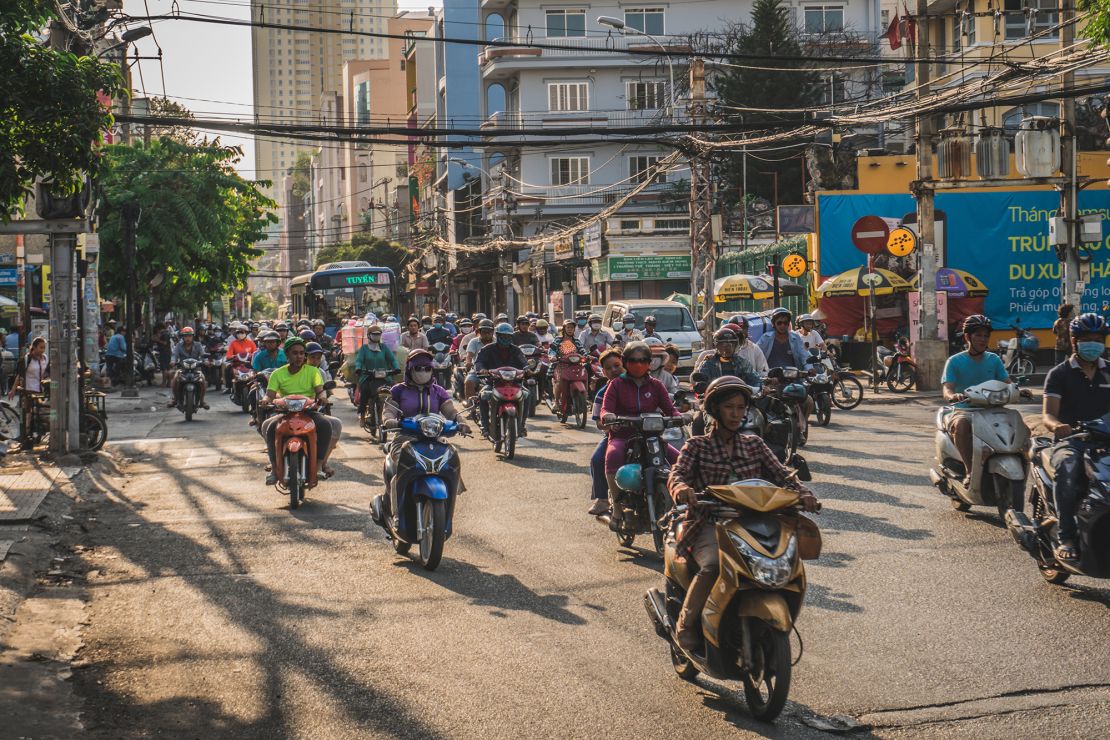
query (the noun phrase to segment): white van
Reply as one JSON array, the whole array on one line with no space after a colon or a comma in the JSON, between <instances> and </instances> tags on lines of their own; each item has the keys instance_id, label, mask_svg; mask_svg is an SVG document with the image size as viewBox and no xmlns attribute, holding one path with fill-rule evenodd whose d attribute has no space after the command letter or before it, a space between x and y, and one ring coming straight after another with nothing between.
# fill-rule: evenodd
<instances>
[{"instance_id":1,"label":"white van","mask_svg":"<svg viewBox=\"0 0 1110 740\"><path fill-rule=\"evenodd\" d=\"M697 323L686 306L678 302L655 299L629 299L609 302L605 307L603 317L603 325L611 330L614 321L622 321L626 314L631 313L635 315L637 329L642 333L644 319L648 316L654 316L656 320L656 332L668 343L674 344L679 350L679 368L687 372L692 370L695 358L703 348L704 344Z\"/></svg>"}]
</instances>

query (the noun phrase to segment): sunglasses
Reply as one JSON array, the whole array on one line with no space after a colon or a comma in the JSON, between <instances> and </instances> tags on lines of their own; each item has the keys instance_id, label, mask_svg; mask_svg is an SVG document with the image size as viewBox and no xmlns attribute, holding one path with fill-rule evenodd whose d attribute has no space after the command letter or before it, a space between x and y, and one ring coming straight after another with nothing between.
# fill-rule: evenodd
<instances>
[{"instance_id":1,"label":"sunglasses","mask_svg":"<svg viewBox=\"0 0 1110 740\"><path fill-rule=\"evenodd\" d=\"M788 321L777 321L773 323L776 326L789 326L790 322Z\"/></svg>"},{"instance_id":2,"label":"sunglasses","mask_svg":"<svg viewBox=\"0 0 1110 740\"><path fill-rule=\"evenodd\" d=\"M424 372L432 372L433 367L429 365L427 366L415 366L411 368L411 371L415 373Z\"/></svg>"},{"instance_id":3,"label":"sunglasses","mask_svg":"<svg viewBox=\"0 0 1110 740\"><path fill-rule=\"evenodd\" d=\"M625 365L630 365L634 364L641 365L645 365L650 364L651 361L650 358L631 358L624 361Z\"/></svg>"}]
</instances>

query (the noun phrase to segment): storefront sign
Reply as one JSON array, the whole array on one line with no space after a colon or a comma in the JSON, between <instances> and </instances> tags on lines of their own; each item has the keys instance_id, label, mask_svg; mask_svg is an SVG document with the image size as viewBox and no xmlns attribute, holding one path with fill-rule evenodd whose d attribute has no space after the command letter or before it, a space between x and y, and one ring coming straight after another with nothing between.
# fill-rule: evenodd
<instances>
[{"instance_id":1,"label":"storefront sign","mask_svg":"<svg viewBox=\"0 0 1110 740\"><path fill-rule=\"evenodd\" d=\"M920 293L915 291L907 294L910 326L909 335L912 341L921 336L920 326L921 322L920 313ZM936 295L937 305L938 339L948 340L948 320L947 293L939 290Z\"/></svg>"},{"instance_id":2,"label":"storefront sign","mask_svg":"<svg viewBox=\"0 0 1110 740\"><path fill-rule=\"evenodd\" d=\"M18 269L14 267L9 268L0 268L0 287L15 287L18 282Z\"/></svg>"},{"instance_id":3,"label":"storefront sign","mask_svg":"<svg viewBox=\"0 0 1110 740\"><path fill-rule=\"evenodd\" d=\"M560 239L554 243L554 255L556 260L563 260L573 258L574 254L574 247L572 238L568 236Z\"/></svg>"},{"instance_id":4,"label":"storefront sign","mask_svg":"<svg viewBox=\"0 0 1110 740\"><path fill-rule=\"evenodd\" d=\"M608 280L615 281L665 280L689 278L691 274L691 258L687 255L647 255L634 257L608 257Z\"/></svg>"},{"instance_id":5,"label":"storefront sign","mask_svg":"<svg viewBox=\"0 0 1110 740\"><path fill-rule=\"evenodd\" d=\"M576 269L577 294L582 295L589 295L591 290L590 275L590 269L586 267L580 267Z\"/></svg>"},{"instance_id":6,"label":"storefront sign","mask_svg":"<svg viewBox=\"0 0 1110 740\"><path fill-rule=\"evenodd\" d=\"M583 255L585 259L589 259L600 258L602 251L602 223L598 221L586 227L583 231Z\"/></svg>"},{"instance_id":7,"label":"storefront sign","mask_svg":"<svg viewBox=\"0 0 1110 740\"><path fill-rule=\"evenodd\" d=\"M416 283L414 291L417 295L426 295L430 293L431 287L430 282L426 281L420 281Z\"/></svg>"}]
</instances>

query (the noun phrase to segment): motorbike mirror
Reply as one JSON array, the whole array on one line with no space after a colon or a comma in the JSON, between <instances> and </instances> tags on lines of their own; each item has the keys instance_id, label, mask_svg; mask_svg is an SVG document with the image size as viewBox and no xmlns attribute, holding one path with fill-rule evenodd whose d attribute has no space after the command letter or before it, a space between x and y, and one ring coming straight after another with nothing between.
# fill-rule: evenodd
<instances>
[{"instance_id":1,"label":"motorbike mirror","mask_svg":"<svg viewBox=\"0 0 1110 740\"><path fill-rule=\"evenodd\" d=\"M695 381L693 385L694 391L698 394L704 394L708 387L709 383L706 381Z\"/></svg>"},{"instance_id":2,"label":"motorbike mirror","mask_svg":"<svg viewBox=\"0 0 1110 740\"><path fill-rule=\"evenodd\" d=\"M336 382L333 380L325 382L323 387L327 391L333 390L336 386Z\"/></svg>"},{"instance_id":3,"label":"motorbike mirror","mask_svg":"<svg viewBox=\"0 0 1110 740\"><path fill-rule=\"evenodd\" d=\"M690 377L692 382L702 382L708 380L707 376L701 372L693 372Z\"/></svg>"}]
</instances>

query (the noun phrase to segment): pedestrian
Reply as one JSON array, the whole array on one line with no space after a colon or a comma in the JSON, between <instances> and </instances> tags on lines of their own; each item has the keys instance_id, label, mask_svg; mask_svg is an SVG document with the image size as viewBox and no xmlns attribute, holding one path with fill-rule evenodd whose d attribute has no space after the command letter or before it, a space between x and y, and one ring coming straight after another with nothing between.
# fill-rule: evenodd
<instances>
[{"instance_id":1,"label":"pedestrian","mask_svg":"<svg viewBox=\"0 0 1110 740\"><path fill-rule=\"evenodd\" d=\"M1058 316L1051 329L1056 338L1055 347L1055 362L1058 366L1071 354L1070 322L1075 310L1075 305L1068 303L1062 303L1058 309Z\"/></svg>"},{"instance_id":2,"label":"pedestrian","mask_svg":"<svg viewBox=\"0 0 1110 740\"><path fill-rule=\"evenodd\" d=\"M21 358L16 368L16 377L8 396L10 400L19 391L23 417L21 428L24 432L21 447L30 450L30 444L26 433L31 427L30 421L34 410L34 397L43 392L43 381L49 377L49 361L46 351L46 340L38 336L32 342L25 357Z\"/></svg>"},{"instance_id":3,"label":"pedestrian","mask_svg":"<svg viewBox=\"0 0 1110 740\"><path fill-rule=\"evenodd\" d=\"M107 371L110 381L114 385L118 383L127 358L127 348L124 327L121 326L117 332L109 339L105 351L105 356L107 367Z\"/></svg>"},{"instance_id":4,"label":"pedestrian","mask_svg":"<svg viewBox=\"0 0 1110 740\"><path fill-rule=\"evenodd\" d=\"M172 381L173 374L170 368L173 347L172 342L172 322L166 322L155 326L154 336L153 336L159 368L162 374L163 387L169 387ZM122 326L119 333L123 332Z\"/></svg>"}]
</instances>

